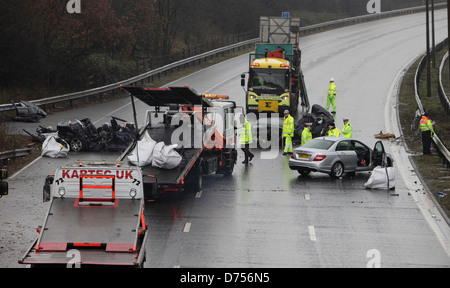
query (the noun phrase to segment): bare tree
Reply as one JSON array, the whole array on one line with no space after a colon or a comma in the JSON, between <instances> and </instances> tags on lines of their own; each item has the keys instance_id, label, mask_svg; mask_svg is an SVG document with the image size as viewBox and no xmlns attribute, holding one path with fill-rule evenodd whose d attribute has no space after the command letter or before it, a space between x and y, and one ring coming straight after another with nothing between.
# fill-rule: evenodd
<instances>
[{"instance_id":1,"label":"bare tree","mask_svg":"<svg viewBox=\"0 0 450 288\"><path fill-rule=\"evenodd\" d=\"M161 28L162 32L161 51L160 51L162 55L169 53L172 48L175 37L181 24L181 22L177 20L178 13L180 12L182 8L186 6L186 0L156 0L156 6L157 14L159 17L160 22L159 24ZM186 10L182 13L187 12Z\"/></svg>"}]
</instances>

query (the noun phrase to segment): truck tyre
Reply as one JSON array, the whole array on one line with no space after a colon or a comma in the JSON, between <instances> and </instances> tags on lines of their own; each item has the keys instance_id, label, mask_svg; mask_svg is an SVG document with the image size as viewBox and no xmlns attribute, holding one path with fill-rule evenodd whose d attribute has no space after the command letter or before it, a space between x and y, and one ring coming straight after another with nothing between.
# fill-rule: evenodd
<instances>
[{"instance_id":1,"label":"truck tyre","mask_svg":"<svg viewBox=\"0 0 450 288\"><path fill-rule=\"evenodd\" d=\"M203 177L203 173L199 173L195 175L195 181L194 179L195 183L194 181L193 186L194 191L198 192L199 191L202 189Z\"/></svg>"},{"instance_id":2,"label":"truck tyre","mask_svg":"<svg viewBox=\"0 0 450 288\"><path fill-rule=\"evenodd\" d=\"M194 176L193 189L197 192L201 190L202 189L203 177L203 159L201 158L199 158L198 162L194 168Z\"/></svg>"},{"instance_id":3,"label":"truck tyre","mask_svg":"<svg viewBox=\"0 0 450 288\"><path fill-rule=\"evenodd\" d=\"M230 167L225 171L224 175L228 175L227 176L232 174L234 169L235 164L237 159L237 152L235 150L231 150L233 151L230 151Z\"/></svg>"},{"instance_id":4,"label":"truck tyre","mask_svg":"<svg viewBox=\"0 0 450 288\"><path fill-rule=\"evenodd\" d=\"M235 163L233 159L232 161L229 168L227 170L224 174L224 175L228 175L227 176L232 174L233 172Z\"/></svg>"}]
</instances>

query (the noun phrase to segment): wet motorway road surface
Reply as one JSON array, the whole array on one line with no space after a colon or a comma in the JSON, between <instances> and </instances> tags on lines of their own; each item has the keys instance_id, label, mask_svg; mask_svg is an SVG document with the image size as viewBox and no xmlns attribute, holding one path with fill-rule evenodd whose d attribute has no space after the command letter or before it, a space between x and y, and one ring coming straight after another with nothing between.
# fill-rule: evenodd
<instances>
[{"instance_id":1,"label":"wet motorway road surface","mask_svg":"<svg viewBox=\"0 0 450 288\"><path fill-rule=\"evenodd\" d=\"M244 154L239 150L238 164L231 176L210 175L204 178L202 192L166 193L158 201L145 204L150 231L146 267L364 267L377 264L382 267L450 267L448 227L439 215L431 216L422 186L409 178L413 172L404 161L408 159L395 144L385 142L386 149L395 156L396 178L396 190L368 190L363 187L370 174L360 173L351 178L346 175L341 179L332 179L327 174L314 173L304 178L288 168L288 157L280 154L272 160L261 160L261 150L254 150L256 156L248 167L241 164ZM338 90L336 124L341 129L341 117L350 117L355 137L372 147L375 142L374 134L395 126L391 110L395 108L395 99L389 98L393 80L409 61L425 50L423 41L425 14L416 14L352 26L300 38L303 55L303 68L311 104L324 105L329 77L335 77ZM41 203L42 184L46 176L60 166L91 159L114 160L118 155L107 153L70 153L66 159L39 159L10 180L11 194L0 200L1 242L1 267L21 267L16 262L37 235L32 230L42 223L47 206ZM175 86L189 85L201 93L227 94L242 107L244 93L240 84L240 74L247 70L248 55L244 55L190 75L171 84ZM40 125L47 126L71 119L89 117L97 126L107 121L110 114L128 120L133 118L128 98L107 103L52 115L41 121ZM444 38L446 31L445 11L438 11L436 15L437 43ZM11 123L12 129L26 128L32 132L37 125ZM142 124L146 106L137 104L139 120ZM14 241L5 237L15 232Z\"/></svg>"},{"instance_id":2,"label":"wet motorway road surface","mask_svg":"<svg viewBox=\"0 0 450 288\"><path fill-rule=\"evenodd\" d=\"M243 159L242 152L232 177L212 176L205 177L201 194L184 194L182 200L174 195L149 205L147 211L153 229L159 231L149 242L150 258L148 267L367 267L450 267L448 225L432 211L433 207L408 165L407 155L398 151L398 144L385 142L386 149L396 157L396 189L391 191L369 190L363 187L370 174L361 172L352 178L332 179L327 174L313 173L305 178L288 168L288 158L281 155L272 160L262 160L258 153L249 167L239 164ZM339 119L350 117L355 137L372 147L376 140L373 136L382 130L387 131L395 128L395 99L391 96L393 81L404 66L425 50L423 42L424 14L419 14L348 27L301 38L303 70L311 104L325 105L326 89L330 77L334 77L338 88L336 124L342 126ZM245 71L240 63L247 59L240 57L227 62L228 70L219 65L178 81L182 85L190 85L200 92L233 95L243 95L238 73L230 75L230 69ZM446 31L445 11L439 11L436 18L437 39L443 39ZM223 76L220 84L211 88L209 74ZM236 100L239 106L245 104L240 96Z\"/></svg>"},{"instance_id":3,"label":"wet motorway road surface","mask_svg":"<svg viewBox=\"0 0 450 288\"><path fill-rule=\"evenodd\" d=\"M217 175L205 177L201 194L192 192L182 195L165 195L158 202L148 203L146 212L149 216L152 235L149 245L149 258L148 267L366 267L373 256L371 251L379 251L382 267L406 267L449 266L449 261L424 219L416 204L399 184L395 190L370 190L363 187L370 173L358 173L353 177L345 176L341 179L332 179L327 174L313 173L305 177L287 168L287 158L281 156L274 160L253 160L249 166L238 165L231 178Z\"/></svg>"}]
</instances>

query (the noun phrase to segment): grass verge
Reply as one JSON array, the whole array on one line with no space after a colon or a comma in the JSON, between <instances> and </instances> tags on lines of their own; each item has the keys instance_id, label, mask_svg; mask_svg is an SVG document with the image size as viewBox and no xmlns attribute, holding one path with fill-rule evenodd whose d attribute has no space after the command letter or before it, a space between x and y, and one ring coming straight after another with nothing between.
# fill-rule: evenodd
<instances>
[{"instance_id":1,"label":"grass verge","mask_svg":"<svg viewBox=\"0 0 450 288\"><path fill-rule=\"evenodd\" d=\"M413 131L411 128L418 107L415 99L414 84L414 79L417 67L421 59L412 65L405 75L402 82L399 95L399 114L402 130L406 145L413 155L412 160L417 169L417 173L420 175L424 182L447 216L450 216L450 171L439 156L434 148L432 148L432 155L422 155L422 148L421 134L420 130ZM419 92L424 109L430 114L432 120L436 122L434 127L437 134L447 147L450 142L450 118L440 103L437 91L439 68L440 62L446 51L436 54L437 63L435 68L431 68L431 97L426 96L427 92L426 68L422 75L419 85ZM445 197L439 197L437 192L442 192L449 195Z\"/></svg>"}]
</instances>

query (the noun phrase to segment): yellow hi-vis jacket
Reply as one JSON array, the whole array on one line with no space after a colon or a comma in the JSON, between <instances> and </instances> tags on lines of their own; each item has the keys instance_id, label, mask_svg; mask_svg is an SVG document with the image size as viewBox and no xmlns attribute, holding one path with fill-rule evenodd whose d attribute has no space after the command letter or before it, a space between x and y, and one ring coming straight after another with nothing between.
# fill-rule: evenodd
<instances>
[{"instance_id":1,"label":"yellow hi-vis jacket","mask_svg":"<svg viewBox=\"0 0 450 288\"><path fill-rule=\"evenodd\" d=\"M249 144L253 142L252 139L251 126L250 122L246 119L244 124L242 125L240 139L240 144Z\"/></svg>"},{"instance_id":2,"label":"yellow hi-vis jacket","mask_svg":"<svg viewBox=\"0 0 450 288\"><path fill-rule=\"evenodd\" d=\"M294 119L290 114L289 116L284 118L283 127L283 137L289 137L293 138L294 136Z\"/></svg>"},{"instance_id":3,"label":"yellow hi-vis jacket","mask_svg":"<svg viewBox=\"0 0 450 288\"><path fill-rule=\"evenodd\" d=\"M350 138L354 137L352 135L352 128L350 122L347 122L344 126L342 130L343 136L344 137L346 138Z\"/></svg>"},{"instance_id":4,"label":"yellow hi-vis jacket","mask_svg":"<svg viewBox=\"0 0 450 288\"><path fill-rule=\"evenodd\" d=\"M334 129L328 131L328 136L332 136L339 137L341 136L341 132L338 128L334 128Z\"/></svg>"},{"instance_id":5,"label":"yellow hi-vis jacket","mask_svg":"<svg viewBox=\"0 0 450 288\"><path fill-rule=\"evenodd\" d=\"M337 91L336 86L334 83L335 82L331 82L328 89L328 97L336 96Z\"/></svg>"},{"instance_id":6,"label":"yellow hi-vis jacket","mask_svg":"<svg viewBox=\"0 0 450 288\"><path fill-rule=\"evenodd\" d=\"M305 127L301 135L301 145L303 145L310 141L311 139L312 141L312 134L308 128L306 127Z\"/></svg>"},{"instance_id":7,"label":"yellow hi-vis jacket","mask_svg":"<svg viewBox=\"0 0 450 288\"><path fill-rule=\"evenodd\" d=\"M423 116L420 121L420 128L422 132L429 131L431 131L431 136L433 136L434 132L434 130L432 122L428 117L424 116Z\"/></svg>"}]
</instances>

